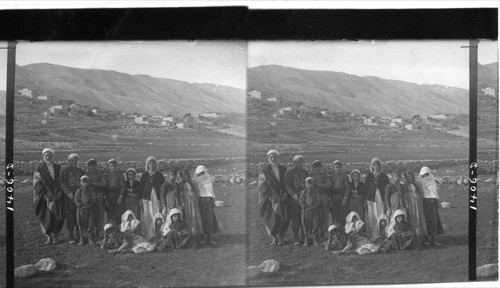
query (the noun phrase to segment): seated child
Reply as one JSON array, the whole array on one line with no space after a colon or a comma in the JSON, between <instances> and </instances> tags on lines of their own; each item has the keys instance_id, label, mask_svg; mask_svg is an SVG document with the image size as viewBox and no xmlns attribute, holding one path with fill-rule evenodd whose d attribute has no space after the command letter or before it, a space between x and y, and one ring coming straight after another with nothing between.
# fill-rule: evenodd
<instances>
[{"instance_id":1,"label":"seated child","mask_svg":"<svg viewBox=\"0 0 500 288\"><path fill-rule=\"evenodd\" d=\"M89 176L83 175L80 179L81 187L75 192L74 201L77 208L77 226L80 234L79 245L84 245L83 237L84 239L84 233L88 233L88 240L89 244L94 244L94 239L96 231L94 225L95 218L93 206L94 207L97 198L93 189L89 184Z\"/></svg>"},{"instance_id":2,"label":"seated child","mask_svg":"<svg viewBox=\"0 0 500 288\"><path fill-rule=\"evenodd\" d=\"M191 233L182 218L182 214L181 210L177 208L172 208L167 217L167 221L166 225L164 225L162 233L166 241L165 246L169 248L177 249L186 248L196 248L196 242L195 238Z\"/></svg>"},{"instance_id":3,"label":"seated child","mask_svg":"<svg viewBox=\"0 0 500 288\"><path fill-rule=\"evenodd\" d=\"M361 219L358 213L354 211L351 211L346 217L345 233L348 234L351 232L361 233L363 237L368 237L367 233L365 231L364 225L361 231L356 230L355 225L357 221L361 220Z\"/></svg>"},{"instance_id":4,"label":"seated child","mask_svg":"<svg viewBox=\"0 0 500 288\"><path fill-rule=\"evenodd\" d=\"M379 250L380 246L371 242L368 238L360 234L359 231L362 231L364 226L364 221L358 220L353 227L351 226L350 230L346 231L348 234L348 239L346 247L339 251L334 251L334 254L342 254L350 252L354 252L361 255L375 253Z\"/></svg>"},{"instance_id":5,"label":"seated child","mask_svg":"<svg viewBox=\"0 0 500 288\"><path fill-rule=\"evenodd\" d=\"M348 236L344 232L342 228L334 224L328 228L329 236L328 241L324 243L326 252L327 251L338 251L344 249L347 244Z\"/></svg>"},{"instance_id":6,"label":"seated child","mask_svg":"<svg viewBox=\"0 0 500 288\"><path fill-rule=\"evenodd\" d=\"M151 252L151 251L155 250L155 244L148 241L141 235L138 228L140 223L140 221L136 219L135 214L130 210L128 210L123 213L122 218L122 222L120 226L120 231L125 234L125 236L132 252L137 253Z\"/></svg>"},{"instance_id":7,"label":"seated child","mask_svg":"<svg viewBox=\"0 0 500 288\"><path fill-rule=\"evenodd\" d=\"M306 177L305 182L306 187L300 194L299 200L299 204L302 209L301 217L302 215L302 226L304 230L304 248L309 246L308 238L309 240L309 235L313 234L313 239L314 245L319 245L319 219L320 215L319 207L321 207L321 197L317 190L316 186L314 184L314 179L311 177Z\"/></svg>"},{"instance_id":8,"label":"seated child","mask_svg":"<svg viewBox=\"0 0 500 288\"><path fill-rule=\"evenodd\" d=\"M372 235L373 241L375 244L379 244L381 246L379 250L379 251L383 253L387 252L390 248L392 246L393 242L390 237L387 236L388 224L389 220L387 216L388 215L382 214L378 217L377 221L379 229L375 230L377 234Z\"/></svg>"},{"instance_id":9,"label":"seated child","mask_svg":"<svg viewBox=\"0 0 500 288\"><path fill-rule=\"evenodd\" d=\"M400 209L395 211L391 219L391 222L387 231L387 233L391 239L394 243L395 248L399 250L403 250L408 249L408 250L415 249L419 249L420 247L419 239L415 232L411 230L409 225L406 221L406 213Z\"/></svg>"},{"instance_id":10,"label":"seated child","mask_svg":"<svg viewBox=\"0 0 500 288\"><path fill-rule=\"evenodd\" d=\"M166 217L165 215L160 213L156 213L153 218L153 220L149 227L148 232L146 239L150 241L156 243L161 237L162 239L162 228L166 221L165 222Z\"/></svg>"},{"instance_id":11,"label":"seated child","mask_svg":"<svg viewBox=\"0 0 500 288\"><path fill-rule=\"evenodd\" d=\"M106 249L110 253L114 254L126 251L129 246L124 234L120 230L120 226L118 225L113 226L113 225L108 223L104 227L105 234L104 239L100 241L101 249Z\"/></svg>"}]
</instances>

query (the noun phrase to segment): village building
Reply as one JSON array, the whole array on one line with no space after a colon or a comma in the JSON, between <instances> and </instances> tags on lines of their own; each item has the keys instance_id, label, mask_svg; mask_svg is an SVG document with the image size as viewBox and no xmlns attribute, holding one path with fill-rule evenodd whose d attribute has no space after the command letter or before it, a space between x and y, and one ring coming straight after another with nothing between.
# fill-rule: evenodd
<instances>
[{"instance_id":1,"label":"village building","mask_svg":"<svg viewBox=\"0 0 500 288\"><path fill-rule=\"evenodd\" d=\"M199 116L206 118L216 119L217 118L220 116L220 113L212 112L207 113L199 114Z\"/></svg>"},{"instance_id":2,"label":"village building","mask_svg":"<svg viewBox=\"0 0 500 288\"><path fill-rule=\"evenodd\" d=\"M53 106L49 108L49 114L52 115L63 116L67 115L67 109L63 109L63 105L56 105L58 106Z\"/></svg>"},{"instance_id":3,"label":"village building","mask_svg":"<svg viewBox=\"0 0 500 288\"><path fill-rule=\"evenodd\" d=\"M47 124L47 120L43 119L40 121L42 125L46 125Z\"/></svg>"},{"instance_id":4,"label":"village building","mask_svg":"<svg viewBox=\"0 0 500 288\"><path fill-rule=\"evenodd\" d=\"M402 118L392 118L391 121L391 123L401 123L402 125L403 121Z\"/></svg>"},{"instance_id":5,"label":"village building","mask_svg":"<svg viewBox=\"0 0 500 288\"><path fill-rule=\"evenodd\" d=\"M364 118L364 123L362 124L369 126L377 126L378 124L374 118L372 117L370 118Z\"/></svg>"},{"instance_id":6,"label":"village building","mask_svg":"<svg viewBox=\"0 0 500 288\"><path fill-rule=\"evenodd\" d=\"M248 93L248 94L251 100L252 99L262 100L262 93L260 91L254 90Z\"/></svg>"},{"instance_id":7,"label":"village building","mask_svg":"<svg viewBox=\"0 0 500 288\"><path fill-rule=\"evenodd\" d=\"M485 88L481 89L481 90L484 94L485 95L491 96L495 96L495 89L490 87Z\"/></svg>"},{"instance_id":8,"label":"village building","mask_svg":"<svg viewBox=\"0 0 500 288\"><path fill-rule=\"evenodd\" d=\"M25 88L21 90L19 90L21 96L25 97L32 98L33 95L32 90Z\"/></svg>"},{"instance_id":9,"label":"village building","mask_svg":"<svg viewBox=\"0 0 500 288\"><path fill-rule=\"evenodd\" d=\"M149 122L146 117L147 116L138 116L140 117L135 117L135 123L138 124L142 125L149 124Z\"/></svg>"},{"instance_id":10,"label":"village building","mask_svg":"<svg viewBox=\"0 0 500 288\"><path fill-rule=\"evenodd\" d=\"M163 121L167 121L172 122L174 121L174 117L172 116L165 116L167 117L163 117Z\"/></svg>"},{"instance_id":11,"label":"village building","mask_svg":"<svg viewBox=\"0 0 500 288\"><path fill-rule=\"evenodd\" d=\"M285 108L280 108L278 111L279 115L283 116L284 117L293 115L292 114L292 107L283 107Z\"/></svg>"},{"instance_id":12,"label":"village building","mask_svg":"<svg viewBox=\"0 0 500 288\"><path fill-rule=\"evenodd\" d=\"M276 121L270 121L269 124L271 127L275 127L276 125Z\"/></svg>"},{"instance_id":13,"label":"village building","mask_svg":"<svg viewBox=\"0 0 500 288\"><path fill-rule=\"evenodd\" d=\"M277 98L275 97L270 97L265 100L268 102L278 103L277 102Z\"/></svg>"},{"instance_id":14,"label":"village building","mask_svg":"<svg viewBox=\"0 0 500 288\"><path fill-rule=\"evenodd\" d=\"M331 116L330 115L330 112L327 110L322 110L321 112L322 116L327 117Z\"/></svg>"},{"instance_id":15,"label":"village building","mask_svg":"<svg viewBox=\"0 0 500 288\"><path fill-rule=\"evenodd\" d=\"M437 114L433 115L429 115L426 117L432 119L437 120L444 120L448 118L445 114Z\"/></svg>"},{"instance_id":16,"label":"village building","mask_svg":"<svg viewBox=\"0 0 500 288\"><path fill-rule=\"evenodd\" d=\"M413 130L413 124L408 124L404 125L405 129L409 130Z\"/></svg>"},{"instance_id":17,"label":"village building","mask_svg":"<svg viewBox=\"0 0 500 288\"><path fill-rule=\"evenodd\" d=\"M179 129L184 129L185 127L185 123L181 122L177 123L174 125Z\"/></svg>"}]
</instances>

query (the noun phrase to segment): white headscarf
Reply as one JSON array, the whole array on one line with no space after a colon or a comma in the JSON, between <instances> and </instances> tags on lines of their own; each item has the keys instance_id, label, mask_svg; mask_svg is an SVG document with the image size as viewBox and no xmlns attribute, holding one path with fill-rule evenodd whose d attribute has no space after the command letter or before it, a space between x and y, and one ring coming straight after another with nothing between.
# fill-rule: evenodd
<instances>
[{"instance_id":1,"label":"white headscarf","mask_svg":"<svg viewBox=\"0 0 500 288\"><path fill-rule=\"evenodd\" d=\"M382 162L381 161L379 158L374 158L371 160L370 167L370 172L371 172L376 176L378 176L383 170ZM381 167L379 172L377 174L373 169L373 165L375 162L379 162L380 163L380 167Z\"/></svg>"},{"instance_id":2,"label":"white headscarf","mask_svg":"<svg viewBox=\"0 0 500 288\"><path fill-rule=\"evenodd\" d=\"M387 236L389 237L395 232L394 227L396 224L396 217L400 215L404 215L406 221L406 216L407 216L405 211L401 209L399 209L395 211L392 216L391 219L390 223L387 229Z\"/></svg>"},{"instance_id":3,"label":"white headscarf","mask_svg":"<svg viewBox=\"0 0 500 288\"><path fill-rule=\"evenodd\" d=\"M428 167L422 167L422 168L419 174L420 175L419 180L420 183L423 191L423 194L424 198L434 198L439 199L438 189L436 181L436 179L433 175ZM421 176L427 173L429 175L424 178Z\"/></svg>"},{"instance_id":4,"label":"white headscarf","mask_svg":"<svg viewBox=\"0 0 500 288\"><path fill-rule=\"evenodd\" d=\"M153 217L152 223L150 224L146 237L147 240L149 240L153 237L156 236L156 225L155 221L158 219L162 219L163 221L163 223L160 229L162 229L165 225L166 221L166 217L164 214L157 212Z\"/></svg>"},{"instance_id":5,"label":"white headscarf","mask_svg":"<svg viewBox=\"0 0 500 288\"><path fill-rule=\"evenodd\" d=\"M146 159L145 166L145 170L148 172L149 171L148 164L150 161L154 160L158 166L158 162L157 160L154 156L150 156ZM156 171L158 168L159 167L156 167Z\"/></svg>"},{"instance_id":6,"label":"white headscarf","mask_svg":"<svg viewBox=\"0 0 500 288\"><path fill-rule=\"evenodd\" d=\"M131 210L127 210L122 214L121 221L122 219L120 231L123 232L130 231L134 232L137 227L140 223L139 219L138 221L135 215ZM134 219L132 221L128 221L129 214L130 215L132 215Z\"/></svg>"},{"instance_id":7,"label":"white headscarf","mask_svg":"<svg viewBox=\"0 0 500 288\"><path fill-rule=\"evenodd\" d=\"M200 197L210 197L215 198L214 189L211 177L206 167L202 165L200 165L195 169L195 174L193 178L198 184L199 189ZM205 174L201 176L197 175L202 172L205 172Z\"/></svg>"},{"instance_id":8,"label":"white headscarf","mask_svg":"<svg viewBox=\"0 0 500 288\"><path fill-rule=\"evenodd\" d=\"M53 154L53 156L55 152L54 149L50 148L46 148L45 149L44 148L42 152L42 156L47 152L49 152Z\"/></svg>"},{"instance_id":9,"label":"white headscarf","mask_svg":"<svg viewBox=\"0 0 500 288\"><path fill-rule=\"evenodd\" d=\"M180 214L180 219L183 219L183 215L181 210L177 208L174 208L170 210L167 217L165 225L163 226L162 233L163 236L167 235L167 233L171 231L170 226L172 223L172 216L176 214Z\"/></svg>"},{"instance_id":10,"label":"white headscarf","mask_svg":"<svg viewBox=\"0 0 500 288\"><path fill-rule=\"evenodd\" d=\"M354 211L352 211L346 216L346 220L345 233L347 234L350 232L358 232L355 227L355 221L354 223L352 219L355 215L359 221L361 219L358 213Z\"/></svg>"},{"instance_id":11,"label":"white headscarf","mask_svg":"<svg viewBox=\"0 0 500 288\"><path fill-rule=\"evenodd\" d=\"M278 150L274 149L272 149L268 151L267 154L268 158L271 154L277 154L275 155L279 156L279 154Z\"/></svg>"},{"instance_id":12,"label":"white headscarf","mask_svg":"<svg viewBox=\"0 0 500 288\"><path fill-rule=\"evenodd\" d=\"M377 238L381 236L383 232L387 234L388 229L390 220L386 214L380 214L377 219L377 226L379 229L376 229L376 233L379 235L374 235L374 238ZM387 224L385 228L385 231L380 231L380 223L383 220L384 220L388 223Z\"/></svg>"},{"instance_id":13,"label":"white headscarf","mask_svg":"<svg viewBox=\"0 0 500 288\"><path fill-rule=\"evenodd\" d=\"M67 159L68 161L71 160L71 159L77 157L75 158L79 158L78 154L77 153L73 153L69 155L68 155Z\"/></svg>"}]
</instances>

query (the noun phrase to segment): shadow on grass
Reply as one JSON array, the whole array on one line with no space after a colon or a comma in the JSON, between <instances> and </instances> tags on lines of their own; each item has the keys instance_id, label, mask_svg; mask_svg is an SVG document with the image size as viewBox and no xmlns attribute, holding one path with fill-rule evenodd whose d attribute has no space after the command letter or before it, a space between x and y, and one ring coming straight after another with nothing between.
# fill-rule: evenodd
<instances>
[{"instance_id":1,"label":"shadow on grass","mask_svg":"<svg viewBox=\"0 0 500 288\"><path fill-rule=\"evenodd\" d=\"M239 233L241 234L215 234L214 236L210 237L219 244L215 245L202 245L201 247L203 248L207 248L211 247L215 248L227 246L232 245L243 245L247 244L247 235L243 233Z\"/></svg>"},{"instance_id":2,"label":"shadow on grass","mask_svg":"<svg viewBox=\"0 0 500 288\"><path fill-rule=\"evenodd\" d=\"M469 236L467 235L443 235L436 237L436 240L442 244L448 246L461 246L468 245L469 241ZM429 246L437 248L442 247L442 246L437 247L435 246Z\"/></svg>"}]
</instances>

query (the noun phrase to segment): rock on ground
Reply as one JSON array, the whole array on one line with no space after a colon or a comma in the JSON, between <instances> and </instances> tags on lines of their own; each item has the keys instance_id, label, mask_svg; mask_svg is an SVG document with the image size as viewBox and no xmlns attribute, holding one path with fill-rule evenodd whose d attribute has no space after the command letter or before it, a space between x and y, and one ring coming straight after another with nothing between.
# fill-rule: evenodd
<instances>
[{"instance_id":1,"label":"rock on ground","mask_svg":"<svg viewBox=\"0 0 500 288\"><path fill-rule=\"evenodd\" d=\"M494 275L498 273L498 264L486 264L476 269L476 276L479 277L489 277Z\"/></svg>"},{"instance_id":2,"label":"rock on ground","mask_svg":"<svg viewBox=\"0 0 500 288\"><path fill-rule=\"evenodd\" d=\"M14 277L20 277L22 278L29 277L33 276L36 272L37 271L37 267L35 265L29 264L27 265L25 265L15 268L14 273Z\"/></svg>"}]
</instances>

